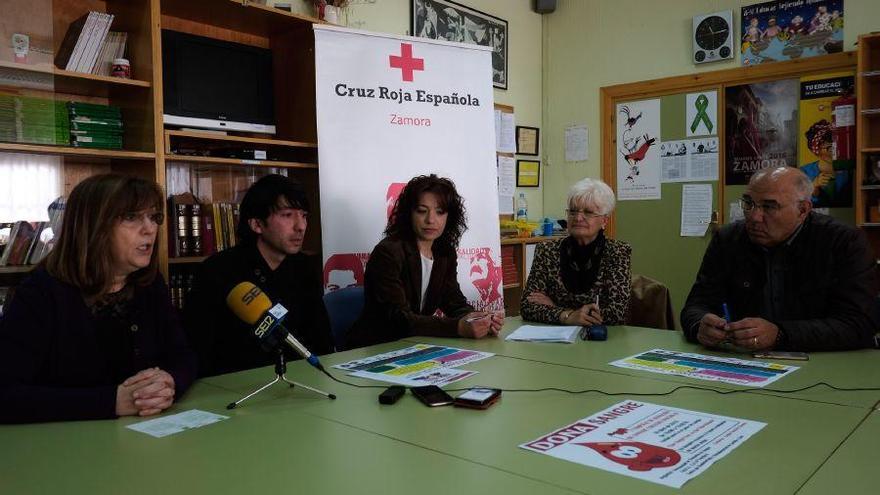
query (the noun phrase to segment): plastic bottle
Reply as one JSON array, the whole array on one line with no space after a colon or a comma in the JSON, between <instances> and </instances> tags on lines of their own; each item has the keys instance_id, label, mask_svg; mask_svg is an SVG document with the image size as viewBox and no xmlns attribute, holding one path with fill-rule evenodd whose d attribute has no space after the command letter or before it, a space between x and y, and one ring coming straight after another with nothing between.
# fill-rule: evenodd
<instances>
[{"instance_id":1,"label":"plastic bottle","mask_svg":"<svg viewBox=\"0 0 880 495\"><path fill-rule=\"evenodd\" d=\"M528 208L527 201L525 197L525 193L520 192L517 202L516 216L516 220L526 221L528 217Z\"/></svg>"}]
</instances>

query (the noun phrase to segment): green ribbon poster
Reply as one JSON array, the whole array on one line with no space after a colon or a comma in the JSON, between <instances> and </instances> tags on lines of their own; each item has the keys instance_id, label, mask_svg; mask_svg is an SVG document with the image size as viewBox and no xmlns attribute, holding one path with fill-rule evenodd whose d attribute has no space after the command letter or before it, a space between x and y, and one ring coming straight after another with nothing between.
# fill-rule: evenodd
<instances>
[{"instance_id":1,"label":"green ribbon poster","mask_svg":"<svg viewBox=\"0 0 880 495\"><path fill-rule=\"evenodd\" d=\"M687 137L706 136L711 136L716 134L717 126L717 91L703 91L705 92L690 93L686 95L686 119L685 124L687 127L686 131Z\"/></svg>"}]
</instances>

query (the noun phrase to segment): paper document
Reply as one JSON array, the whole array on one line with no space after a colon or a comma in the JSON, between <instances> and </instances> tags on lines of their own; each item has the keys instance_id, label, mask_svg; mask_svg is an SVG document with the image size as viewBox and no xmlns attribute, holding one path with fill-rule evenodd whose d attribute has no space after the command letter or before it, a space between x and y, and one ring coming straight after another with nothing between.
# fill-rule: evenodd
<instances>
[{"instance_id":1,"label":"paper document","mask_svg":"<svg viewBox=\"0 0 880 495\"><path fill-rule=\"evenodd\" d=\"M498 146L497 151L507 153L515 153L516 149L515 132L515 117L513 113L508 113L502 112L500 122L500 134L498 137Z\"/></svg>"},{"instance_id":2,"label":"paper document","mask_svg":"<svg viewBox=\"0 0 880 495\"><path fill-rule=\"evenodd\" d=\"M586 125L566 126L565 133L565 162L571 162L584 161L588 159L588 129Z\"/></svg>"},{"instance_id":3,"label":"paper document","mask_svg":"<svg viewBox=\"0 0 880 495\"><path fill-rule=\"evenodd\" d=\"M578 326L545 326L523 325L518 328L504 339L510 341L572 343L575 341L582 327Z\"/></svg>"},{"instance_id":4,"label":"paper document","mask_svg":"<svg viewBox=\"0 0 880 495\"><path fill-rule=\"evenodd\" d=\"M467 378L478 372L454 369L459 366L493 356L495 354L470 350L424 344L417 344L410 347L339 364L332 367L347 371L353 376L409 386L432 385L443 385Z\"/></svg>"},{"instance_id":5,"label":"paper document","mask_svg":"<svg viewBox=\"0 0 880 495\"><path fill-rule=\"evenodd\" d=\"M194 429L221 421L230 417L194 409L191 410L167 416L141 422L126 426L126 428L153 436L159 438L182 432L189 429Z\"/></svg>"},{"instance_id":6,"label":"paper document","mask_svg":"<svg viewBox=\"0 0 880 495\"><path fill-rule=\"evenodd\" d=\"M591 415L527 443L521 444L521 448L590 467L676 488L704 472L762 429L767 423L629 400Z\"/></svg>"},{"instance_id":7,"label":"paper document","mask_svg":"<svg viewBox=\"0 0 880 495\"><path fill-rule=\"evenodd\" d=\"M681 224L681 237L700 237L704 236L711 220L712 208L712 188L711 184L688 184L683 186L682 191Z\"/></svg>"},{"instance_id":8,"label":"paper document","mask_svg":"<svg viewBox=\"0 0 880 495\"><path fill-rule=\"evenodd\" d=\"M498 184L498 191L499 196L514 196L516 181L516 163L514 158L505 156L498 156L497 162Z\"/></svg>"},{"instance_id":9,"label":"paper document","mask_svg":"<svg viewBox=\"0 0 880 495\"><path fill-rule=\"evenodd\" d=\"M658 349L654 349L610 363L613 366L670 375L675 375L739 385L762 387L779 379L799 369L795 366L715 356Z\"/></svg>"}]
</instances>

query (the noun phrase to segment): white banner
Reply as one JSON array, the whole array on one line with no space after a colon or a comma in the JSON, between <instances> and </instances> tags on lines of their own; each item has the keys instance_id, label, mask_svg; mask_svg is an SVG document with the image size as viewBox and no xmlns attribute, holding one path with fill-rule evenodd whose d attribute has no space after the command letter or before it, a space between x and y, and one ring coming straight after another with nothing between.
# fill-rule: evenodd
<instances>
[{"instance_id":1,"label":"white banner","mask_svg":"<svg viewBox=\"0 0 880 495\"><path fill-rule=\"evenodd\" d=\"M452 179L465 202L469 227L459 246L459 282L465 296L476 309L503 310L498 213L491 51L485 47L315 25L316 95L325 291L363 284L363 268L373 247L382 238L387 219L403 186L414 176L433 173Z\"/></svg>"}]
</instances>

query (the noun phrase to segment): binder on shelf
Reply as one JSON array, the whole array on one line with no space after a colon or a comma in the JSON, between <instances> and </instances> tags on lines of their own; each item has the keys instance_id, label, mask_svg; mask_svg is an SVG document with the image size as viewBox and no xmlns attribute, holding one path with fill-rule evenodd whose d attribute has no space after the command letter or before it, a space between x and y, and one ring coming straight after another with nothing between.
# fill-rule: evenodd
<instances>
[{"instance_id":1,"label":"binder on shelf","mask_svg":"<svg viewBox=\"0 0 880 495\"><path fill-rule=\"evenodd\" d=\"M55 64L58 68L74 71L77 66L88 41L88 34L96 21L96 12L91 12L80 17L70 25L60 46L56 55Z\"/></svg>"}]
</instances>

